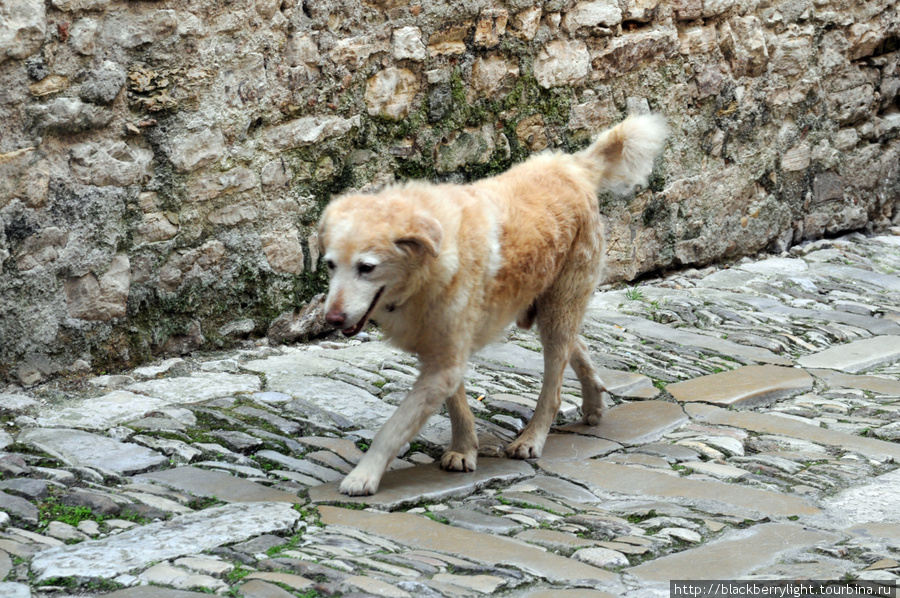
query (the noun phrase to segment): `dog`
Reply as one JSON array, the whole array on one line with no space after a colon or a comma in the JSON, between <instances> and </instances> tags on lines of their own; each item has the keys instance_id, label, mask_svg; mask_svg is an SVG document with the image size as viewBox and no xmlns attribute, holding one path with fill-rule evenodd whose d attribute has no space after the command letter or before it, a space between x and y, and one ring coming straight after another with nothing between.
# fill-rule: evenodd
<instances>
[{"instance_id":1,"label":"dog","mask_svg":"<svg viewBox=\"0 0 900 598\"><path fill-rule=\"evenodd\" d=\"M533 156L499 175L469 184L435 184L417 181L389 187L377 194L336 197L323 211L317 236L331 282L324 307L326 322L349 337L358 334L370 319L377 321L390 343L419 357L420 374L409 393L375 437L369 449L340 485L340 492L350 495L375 494L384 471L400 450L446 402L452 428L452 440L439 465L449 471L475 471L478 445L473 418L464 389L464 374L469 356L497 337L512 321L527 329L536 323L543 347L544 377L533 418L505 451L510 458L526 459L539 457L558 410L564 369L571 363L582 387L582 421L595 426L602 416L607 391L590 360L587 345L578 334L590 297L600 280L604 258L604 237L597 197L601 190L624 191L646 182L668 133L664 119L657 115L632 116L600 134L588 148L578 153L547 152Z\"/></svg>"}]
</instances>

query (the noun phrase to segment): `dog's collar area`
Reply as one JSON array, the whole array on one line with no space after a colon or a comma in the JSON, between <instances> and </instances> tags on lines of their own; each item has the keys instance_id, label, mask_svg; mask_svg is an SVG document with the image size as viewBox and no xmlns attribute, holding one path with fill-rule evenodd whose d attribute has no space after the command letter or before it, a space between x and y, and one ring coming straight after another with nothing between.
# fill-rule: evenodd
<instances>
[{"instance_id":1,"label":"dog's collar area","mask_svg":"<svg viewBox=\"0 0 900 598\"><path fill-rule=\"evenodd\" d=\"M375 308L377 303L386 287L381 287L376 294L367 311L357 323L357 324L350 328L343 329L342 332L346 337L350 337L354 336L360 332L367 322Z\"/></svg>"}]
</instances>

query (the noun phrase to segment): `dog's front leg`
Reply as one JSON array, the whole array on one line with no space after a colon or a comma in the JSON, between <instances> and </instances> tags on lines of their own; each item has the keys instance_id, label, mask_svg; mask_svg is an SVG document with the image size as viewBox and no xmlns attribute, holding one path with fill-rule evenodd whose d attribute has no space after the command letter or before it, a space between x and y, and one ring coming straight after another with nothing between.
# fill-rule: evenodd
<instances>
[{"instance_id":1,"label":"dog's front leg","mask_svg":"<svg viewBox=\"0 0 900 598\"><path fill-rule=\"evenodd\" d=\"M403 444L415 436L424 425L429 417L435 413L443 402L462 385L463 368L459 367L450 368L429 366L423 363L422 370L411 391L376 435L371 446L354 469L347 476L340 485L340 492L353 496L374 494L377 490L383 473L391 461L395 458Z\"/></svg>"},{"instance_id":2,"label":"dog's front leg","mask_svg":"<svg viewBox=\"0 0 900 598\"><path fill-rule=\"evenodd\" d=\"M464 384L460 384L456 392L448 398L447 405L452 427L452 437L450 449L444 453L441 460L441 467L446 470L470 472L476 470L476 465L478 442L475 432L475 420L467 401Z\"/></svg>"}]
</instances>

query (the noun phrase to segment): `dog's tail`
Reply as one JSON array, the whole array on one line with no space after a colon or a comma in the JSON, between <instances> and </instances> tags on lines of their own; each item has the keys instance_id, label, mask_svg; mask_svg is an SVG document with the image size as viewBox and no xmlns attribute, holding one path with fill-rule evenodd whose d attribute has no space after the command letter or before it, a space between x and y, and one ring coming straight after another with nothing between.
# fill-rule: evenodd
<instances>
[{"instance_id":1,"label":"dog's tail","mask_svg":"<svg viewBox=\"0 0 900 598\"><path fill-rule=\"evenodd\" d=\"M637 184L645 184L653 168L655 158L664 145L668 130L665 120L657 114L628 116L624 121L600 134L589 148L580 153L586 159L589 169L595 173L599 188L624 193Z\"/></svg>"}]
</instances>

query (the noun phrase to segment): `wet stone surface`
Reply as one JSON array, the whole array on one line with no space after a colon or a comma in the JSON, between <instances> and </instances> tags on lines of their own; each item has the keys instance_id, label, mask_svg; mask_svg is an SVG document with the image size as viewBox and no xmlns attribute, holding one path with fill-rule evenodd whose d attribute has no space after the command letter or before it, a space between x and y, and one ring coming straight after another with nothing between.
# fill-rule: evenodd
<instances>
[{"instance_id":1,"label":"wet stone surface","mask_svg":"<svg viewBox=\"0 0 900 598\"><path fill-rule=\"evenodd\" d=\"M446 412L437 415L397 456L375 496L349 498L336 492L340 479L357 464L380 426L396 408L417 374L415 359L384 344L376 327L354 341L331 337L305 345L272 347L249 340L242 350L169 360L114 375L0 389L0 596L186 598L211 594L251 597L367 596L588 598L667 595L669 579L735 578L776 579L847 577L885 581L900 579L900 334L898 296L900 249L894 238L853 236L799 246L784 255L675 274L634 287L601 289L593 298L583 333L613 399L599 426L580 423L580 388L571 370L565 375L560 412L540 460L506 460L503 450L533 413L543 362L535 333L513 329L474 358L465 379L479 434L479 465L474 473L444 473L438 464L451 430Z\"/></svg>"}]
</instances>

